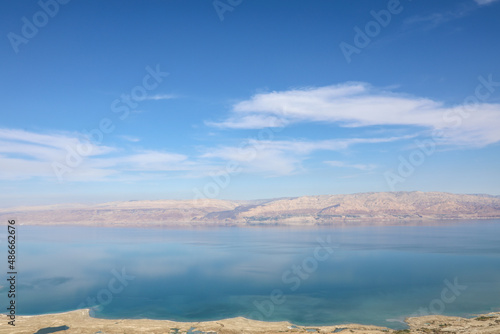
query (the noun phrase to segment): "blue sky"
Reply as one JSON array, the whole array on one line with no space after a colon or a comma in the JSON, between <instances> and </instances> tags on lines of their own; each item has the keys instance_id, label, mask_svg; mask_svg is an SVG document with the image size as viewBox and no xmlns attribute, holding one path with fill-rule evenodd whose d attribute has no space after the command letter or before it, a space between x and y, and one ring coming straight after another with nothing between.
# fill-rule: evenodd
<instances>
[{"instance_id":1,"label":"blue sky","mask_svg":"<svg viewBox=\"0 0 500 334\"><path fill-rule=\"evenodd\" d=\"M435 191L500 194L500 61L499 31L500 0L429 1L406 0L372 1L322 0L119 1L45 0L37 1L4 1L0 6L1 56L0 185L2 206L163 198L186 199L196 198L245 199L381 191Z\"/></svg>"}]
</instances>

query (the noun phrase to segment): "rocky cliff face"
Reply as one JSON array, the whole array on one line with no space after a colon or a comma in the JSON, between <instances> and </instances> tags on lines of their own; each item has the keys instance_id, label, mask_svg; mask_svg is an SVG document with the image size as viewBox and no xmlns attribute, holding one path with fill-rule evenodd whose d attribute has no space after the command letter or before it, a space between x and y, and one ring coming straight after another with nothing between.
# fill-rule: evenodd
<instances>
[{"instance_id":1,"label":"rocky cliff face","mask_svg":"<svg viewBox=\"0 0 500 334\"><path fill-rule=\"evenodd\" d=\"M334 216L374 216L387 217L404 215L413 216L446 215L444 216L465 215L494 216L500 214L500 199L495 197L489 197L474 195L461 195L433 192L429 193L417 192L398 192L394 193L367 193L347 195L311 196L274 201L257 207L246 212L245 216L274 216L282 214L289 214L296 215L303 214L321 217Z\"/></svg>"},{"instance_id":2,"label":"rocky cliff face","mask_svg":"<svg viewBox=\"0 0 500 334\"><path fill-rule=\"evenodd\" d=\"M295 198L274 199L262 201L230 201L210 199L196 200L170 200L113 202L96 205L59 205L0 209L0 216L3 221L14 218L23 224L49 225L57 224L110 225L139 225L143 226L162 225L245 224L293 224L304 225L354 221L384 221L426 219L459 219L500 218L500 197L484 195L464 195L435 192L389 192L387 193L366 193L343 195L306 196Z\"/></svg>"}]
</instances>

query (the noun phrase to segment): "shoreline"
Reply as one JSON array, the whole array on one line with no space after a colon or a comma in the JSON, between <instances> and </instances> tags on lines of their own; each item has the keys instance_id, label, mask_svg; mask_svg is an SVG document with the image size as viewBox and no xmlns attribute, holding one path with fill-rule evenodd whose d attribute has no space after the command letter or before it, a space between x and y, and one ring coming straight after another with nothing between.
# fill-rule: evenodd
<instances>
[{"instance_id":1,"label":"shoreline","mask_svg":"<svg viewBox=\"0 0 500 334\"><path fill-rule=\"evenodd\" d=\"M405 322L409 328L405 330L395 330L390 328L370 325L348 324L325 326L307 326L295 325L286 321L280 321L276 322L252 320L240 317L212 321L194 322L184 322L165 320L139 319L107 319L90 317L90 308L66 312L35 315L16 316L16 327L7 325L8 318L6 314L0 314L0 333L22 334L27 333L35 333L39 330L51 328L56 333L66 334L71 333L163 333L233 334L240 333L252 334L303 333L341 333L372 334L393 333L397 334L408 333L415 334L434 333L477 334L500 333L500 312L494 312L478 315L473 318L433 315L406 318Z\"/></svg>"}]
</instances>

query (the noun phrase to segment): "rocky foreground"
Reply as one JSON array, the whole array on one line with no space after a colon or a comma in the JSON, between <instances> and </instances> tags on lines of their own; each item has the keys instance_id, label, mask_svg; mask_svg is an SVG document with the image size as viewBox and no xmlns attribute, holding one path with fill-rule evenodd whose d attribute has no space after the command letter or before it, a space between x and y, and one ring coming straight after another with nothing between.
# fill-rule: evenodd
<instances>
[{"instance_id":1,"label":"rocky foreground","mask_svg":"<svg viewBox=\"0 0 500 334\"><path fill-rule=\"evenodd\" d=\"M305 225L330 224L361 221L377 222L381 224L420 220L465 219L493 219L500 218L500 197L487 195L466 195L437 192L388 192L384 193L366 193L343 195L328 195L249 201L233 201L212 199L137 201L114 202L92 205L74 204L0 209L0 220L3 224L9 219L17 219L19 224L42 225L68 224L75 225L106 225L119 226L134 225L149 226L230 225Z\"/></svg>"},{"instance_id":2,"label":"rocky foreground","mask_svg":"<svg viewBox=\"0 0 500 334\"><path fill-rule=\"evenodd\" d=\"M65 313L33 316L17 316L15 328L7 324L7 316L2 314L0 318L0 333L18 334L49 333L59 333L63 334L78 333L104 333L109 334L120 333L124 334L141 333L209 334L267 334L290 333L331 333L378 334L386 333L401 334L405 333L418 334L496 334L500 333L500 313L492 313L469 319L456 317L434 316L427 316L407 319L406 321L410 328L406 330L393 330L388 328L351 324L347 325L327 326L318 327L314 326L296 326L288 322L265 322L246 319L241 317L217 321L201 322L177 322L162 320L134 319L109 320L89 317L89 309L85 309Z\"/></svg>"}]
</instances>

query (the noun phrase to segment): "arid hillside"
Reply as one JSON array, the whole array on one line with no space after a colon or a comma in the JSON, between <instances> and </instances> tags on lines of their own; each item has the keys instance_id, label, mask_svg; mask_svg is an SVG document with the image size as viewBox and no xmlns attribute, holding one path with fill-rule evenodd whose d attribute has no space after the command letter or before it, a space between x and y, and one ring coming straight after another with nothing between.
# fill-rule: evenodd
<instances>
[{"instance_id":1,"label":"arid hillside","mask_svg":"<svg viewBox=\"0 0 500 334\"><path fill-rule=\"evenodd\" d=\"M193 200L168 200L112 202L94 205L73 204L0 209L0 216L5 223L7 219L16 219L20 224L39 225L69 224L92 225L114 225L118 226L129 225L155 226L200 225L236 225L271 224L306 225L337 223L341 222L370 221L384 222L445 219L477 219L500 218L500 200L499 196L481 195L466 195L435 192L388 192L386 193L361 193L357 194L309 196L252 201L232 201L211 199Z\"/></svg>"}]
</instances>

